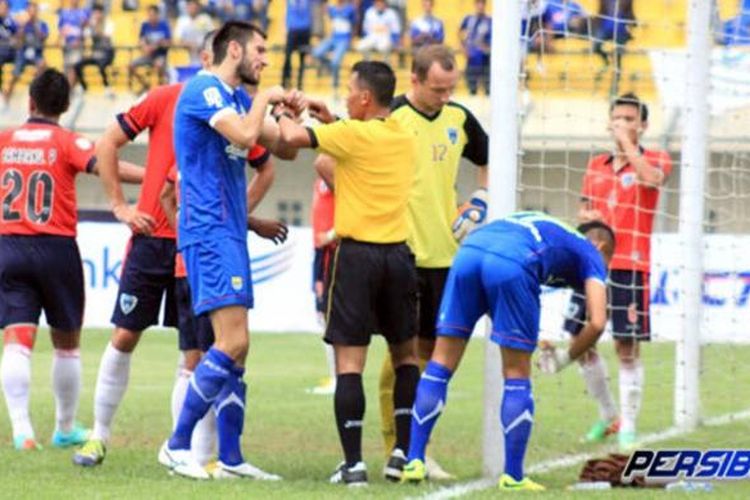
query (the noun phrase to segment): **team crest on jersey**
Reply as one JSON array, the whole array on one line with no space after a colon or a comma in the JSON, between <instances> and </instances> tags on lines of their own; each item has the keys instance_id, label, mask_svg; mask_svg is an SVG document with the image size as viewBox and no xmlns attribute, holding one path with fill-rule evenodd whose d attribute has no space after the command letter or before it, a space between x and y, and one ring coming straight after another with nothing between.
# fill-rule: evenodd
<instances>
[{"instance_id":1,"label":"team crest on jersey","mask_svg":"<svg viewBox=\"0 0 750 500\"><path fill-rule=\"evenodd\" d=\"M457 143L458 139L458 130L455 128L451 127L447 129L447 133L449 141L454 145Z\"/></svg>"},{"instance_id":2,"label":"team crest on jersey","mask_svg":"<svg viewBox=\"0 0 750 500\"><path fill-rule=\"evenodd\" d=\"M621 184L623 188L628 188L634 185L635 183L636 178L636 174L634 173L625 173L621 178Z\"/></svg>"},{"instance_id":3,"label":"team crest on jersey","mask_svg":"<svg viewBox=\"0 0 750 500\"><path fill-rule=\"evenodd\" d=\"M121 293L119 300L119 305L121 310L123 314L127 315L133 311L137 305L138 299L136 296L124 293Z\"/></svg>"},{"instance_id":4,"label":"team crest on jersey","mask_svg":"<svg viewBox=\"0 0 750 500\"><path fill-rule=\"evenodd\" d=\"M243 285L243 281L242 277L238 276L232 276L231 279L231 283L232 287L235 291L239 291L242 289Z\"/></svg>"}]
</instances>

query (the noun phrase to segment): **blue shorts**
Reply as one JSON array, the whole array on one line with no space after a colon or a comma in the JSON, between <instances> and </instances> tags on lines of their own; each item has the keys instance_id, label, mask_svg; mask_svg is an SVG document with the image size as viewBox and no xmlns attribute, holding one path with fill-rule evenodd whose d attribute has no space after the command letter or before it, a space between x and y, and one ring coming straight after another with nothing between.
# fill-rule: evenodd
<instances>
[{"instance_id":1,"label":"blue shorts","mask_svg":"<svg viewBox=\"0 0 750 500\"><path fill-rule=\"evenodd\" d=\"M436 329L437 336L448 336L468 339L481 315L490 314L493 324L491 340L502 347L531 352L536 348L540 316L540 288L537 278L520 263L471 247L462 247L457 254L449 273L441 302Z\"/></svg>"},{"instance_id":2,"label":"blue shorts","mask_svg":"<svg viewBox=\"0 0 750 500\"><path fill-rule=\"evenodd\" d=\"M206 240L186 246L182 251L186 266L191 292L194 315L201 315L225 307L237 305L252 308L253 304L253 295L248 250L245 242L228 238L213 240Z\"/></svg>"},{"instance_id":3,"label":"blue shorts","mask_svg":"<svg viewBox=\"0 0 750 500\"><path fill-rule=\"evenodd\" d=\"M174 297L174 268L176 245L174 239L150 237L137 235L131 238L121 274L117 299L111 320L116 326L138 332L158 323L162 300L165 300L163 326L177 327L177 312Z\"/></svg>"},{"instance_id":4,"label":"blue shorts","mask_svg":"<svg viewBox=\"0 0 750 500\"><path fill-rule=\"evenodd\" d=\"M178 312L179 351L198 350L205 352L213 345L215 338L210 319L207 315L196 316L193 312L189 284L186 278L177 278L175 282L175 295L177 304Z\"/></svg>"},{"instance_id":5,"label":"blue shorts","mask_svg":"<svg viewBox=\"0 0 750 500\"><path fill-rule=\"evenodd\" d=\"M0 328L20 323L37 324L43 309L48 324L52 327L64 331L76 331L81 328L84 308L84 280L81 259L75 238L59 236L38 235L22 236L0 236Z\"/></svg>"}]
</instances>

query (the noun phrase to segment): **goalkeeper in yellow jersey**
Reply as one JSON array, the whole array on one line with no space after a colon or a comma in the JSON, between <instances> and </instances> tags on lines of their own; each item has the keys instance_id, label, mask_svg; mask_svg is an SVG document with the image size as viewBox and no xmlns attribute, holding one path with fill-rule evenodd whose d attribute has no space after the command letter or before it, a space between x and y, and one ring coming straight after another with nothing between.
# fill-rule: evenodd
<instances>
[{"instance_id":1,"label":"goalkeeper in yellow jersey","mask_svg":"<svg viewBox=\"0 0 750 500\"><path fill-rule=\"evenodd\" d=\"M487 211L487 174L488 140L487 134L472 113L462 106L450 100L460 75L452 50L442 45L431 45L422 48L414 55L411 78L411 89L405 94L395 98L392 105L392 116L408 130L413 131L417 139L416 179L409 202L410 235L408 243L416 258L419 291L418 352L422 369L430 358L435 344L435 324L446 278L460 240L474 228L485 220ZM390 453L395 439L393 396L395 375L390 358L386 357L380 376L380 402L385 449ZM459 212L455 187L461 158L466 158L477 167L477 189ZM427 459L428 475L434 479L446 479L451 478L434 461Z\"/></svg>"}]
</instances>

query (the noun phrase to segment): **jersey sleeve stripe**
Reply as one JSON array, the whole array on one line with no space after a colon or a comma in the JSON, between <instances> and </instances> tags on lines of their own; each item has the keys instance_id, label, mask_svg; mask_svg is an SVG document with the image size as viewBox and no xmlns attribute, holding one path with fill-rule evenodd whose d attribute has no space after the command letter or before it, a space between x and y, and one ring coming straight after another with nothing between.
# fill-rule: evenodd
<instances>
[{"instance_id":1,"label":"jersey sleeve stripe","mask_svg":"<svg viewBox=\"0 0 750 500\"><path fill-rule=\"evenodd\" d=\"M116 116L118 123L123 131L130 140L134 140L141 130L131 117L130 120L134 122L133 124L135 127L131 126L125 114L121 113Z\"/></svg>"},{"instance_id":2,"label":"jersey sleeve stripe","mask_svg":"<svg viewBox=\"0 0 750 500\"><path fill-rule=\"evenodd\" d=\"M209 120L209 125L213 128L215 128L216 123L222 118L229 115L233 114L237 114L236 110L230 107L226 107L221 109L212 115Z\"/></svg>"},{"instance_id":3,"label":"jersey sleeve stripe","mask_svg":"<svg viewBox=\"0 0 750 500\"><path fill-rule=\"evenodd\" d=\"M92 156L89 160L86 165L85 171L88 173L92 173L96 165L97 161L97 160L96 156Z\"/></svg>"}]
</instances>

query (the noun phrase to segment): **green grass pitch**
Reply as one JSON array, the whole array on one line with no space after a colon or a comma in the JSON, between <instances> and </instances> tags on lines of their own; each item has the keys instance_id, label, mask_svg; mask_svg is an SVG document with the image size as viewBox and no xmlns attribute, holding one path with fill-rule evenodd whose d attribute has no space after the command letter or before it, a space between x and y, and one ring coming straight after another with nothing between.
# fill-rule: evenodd
<instances>
[{"instance_id":1,"label":"green grass pitch","mask_svg":"<svg viewBox=\"0 0 750 500\"><path fill-rule=\"evenodd\" d=\"M5 407L0 413L0 464L0 498L181 498L246 496L296 498L367 497L400 498L420 496L451 484L391 485L381 478L384 454L379 433L377 377L385 346L380 338L374 339L365 378L368 402L364 435L364 451L371 479L370 487L356 492L326 482L341 455L333 419L331 397L309 395L304 392L326 374L323 349L317 336L257 334L252 337L247 379L249 387L244 447L248 460L285 478L280 484L240 481L199 483L169 476L156 460L157 450L170 431L170 396L177 363L176 334L149 330L134 355L129 388L115 421L108 457L102 467L85 471L70 464L71 450L57 450L46 447L42 452L20 453L11 449L10 428ZM463 482L479 477L481 469L481 415L483 342L477 339L470 344L464 363L451 384L447 407L434 433L430 453ZM583 384L574 366L557 376L535 376L536 421L527 458L527 465L568 454L598 450L577 442L596 416L595 405L585 396ZM712 346L705 348L702 369L702 407L704 415L711 416L750 408L750 346ZM674 345L653 343L644 347L647 383L639 431L650 434L668 428L672 423L674 362ZM45 332L40 337L33 359L32 416L38 438L47 443L53 428L54 405L48 378L52 352ZM750 447L750 422L737 421L724 426L707 428L652 447ZM110 331L89 330L84 333L82 350L84 383L78 420L87 425L92 422L92 397L99 360ZM565 487L575 481L580 465L534 476L551 490L546 496L568 496ZM716 484L714 496L750 498L750 481ZM606 498L624 494L649 498L661 493L652 490L593 492L586 495ZM611 345L600 348L608 357L611 375L617 380ZM469 497L497 496L496 490L471 493Z\"/></svg>"}]
</instances>

